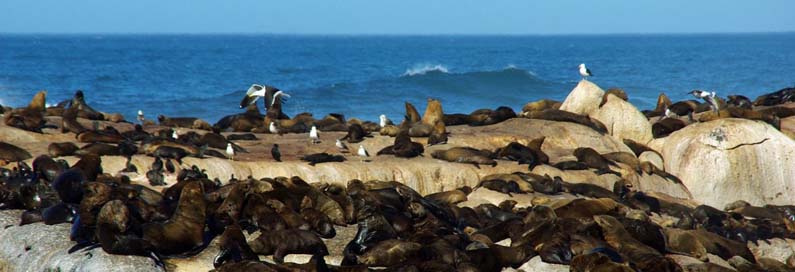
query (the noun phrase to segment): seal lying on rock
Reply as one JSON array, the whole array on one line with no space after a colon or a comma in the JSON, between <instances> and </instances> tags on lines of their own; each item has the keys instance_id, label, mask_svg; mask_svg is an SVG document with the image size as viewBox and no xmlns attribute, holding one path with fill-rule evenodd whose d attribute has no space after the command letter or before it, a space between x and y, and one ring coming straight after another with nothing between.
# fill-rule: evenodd
<instances>
[{"instance_id":1,"label":"seal lying on rock","mask_svg":"<svg viewBox=\"0 0 795 272\"><path fill-rule=\"evenodd\" d=\"M9 162L14 162L26 160L32 158L31 154L27 151L14 145L4 142L0 141L0 159Z\"/></svg>"},{"instance_id":2,"label":"seal lying on rock","mask_svg":"<svg viewBox=\"0 0 795 272\"><path fill-rule=\"evenodd\" d=\"M285 255L294 254L318 254L322 256L328 255L328 249L321 239L311 231L292 229L287 230L280 230L262 234L257 238L249 243L253 252L262 255L273 255L274 262L283 263Z\"/></svg>"},{"instance_id":3,"label":"seal lying on rock","mask_svg":"<svg viewBox=\"0 0 795 272\"><path fill-rule=\"evenodd\" d=\"M377 155L393 155L397 157L410 158L422 155L424 148L421 144L413 142L409 136L408 132L404 130L399 133L396 137L393 145L385 147L378 152Z\"/></svg>"},{"instance_id":4,"label":"seal lying on rock","mask_svg":"<svg viewBox=\"0 0 795 272\"><path fill-rule=\"evenodd\" d=\"M598 132L604 134L608 132L604 124L597 120L586 116L580 115L566 111L559 110L553 109L549 109L538 112L530 112L524 116L531 119L539 119L552 121L569 122L578 124L586 126L591 128Z\"/></svg>"},{"instance_id":5,"label":"seal lying on rock","mask_svg":"<svg viewBox=\"0 0 795 272\"><path fill-rule=\"evenodd\" d=\"M342 162L346 160L342 155L332 155L324 152L322 153L318 153L306 155L302 157L301 158L302 161L306 161L309 162L309 165L313 166L320 163L331 162Z\"/></svg>"},{"instance_id":6,"label":"seal lying on rock","mask_svg":"<svg viewBox=\"0 0 795 272\"><path fill-rule=\"evenodd\" d=\"M472 164L478 169L480 164L496 166L497 162L491 159L491 152L478 150L470 147L454 147L447 150L439 150L435 151L430 155L434 158L444 160L451 162Z\"/></svg>"}]
</instances>

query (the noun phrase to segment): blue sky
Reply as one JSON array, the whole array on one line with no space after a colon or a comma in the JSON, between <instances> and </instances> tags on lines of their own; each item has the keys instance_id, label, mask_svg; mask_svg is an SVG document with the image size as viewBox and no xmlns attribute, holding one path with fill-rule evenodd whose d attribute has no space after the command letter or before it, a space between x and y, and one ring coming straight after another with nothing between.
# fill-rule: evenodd
<instances>
[{"instance_id":1,"label":"blue sky","mask_svg":"<svg viewBox=\"0 0 795 272\"><path fill-rule=\"evenodd\" d=\"M139 0L132 1L94 0L66 1L62 0L0 0L0 33L278 33L301 34L580 34L635 33L764 32L795 31L794 0L667 0L661 1L639 0L502 0L482 1L460 0L406 0L394 1L364 0L319 0L315 1L299 0L276 1L256 0Z\"/></svg>"}]
</instances>

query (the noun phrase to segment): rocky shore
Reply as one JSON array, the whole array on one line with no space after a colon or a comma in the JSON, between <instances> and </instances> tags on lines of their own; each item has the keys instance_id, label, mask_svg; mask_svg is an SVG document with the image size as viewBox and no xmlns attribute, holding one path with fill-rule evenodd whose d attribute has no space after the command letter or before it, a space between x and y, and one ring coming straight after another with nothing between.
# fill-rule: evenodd
<instances>
[{"instance_id":1,"label":"rocky shore","mask_svg":"<svg viewBox=\"0 0 795 272\"><path fill-rule=\"evenodd\" d=\"M463 114L446 114L438 101L430 100L423 116L407 103L406 120L391 127L332 115L319 120L303 114L287 119L278 102L267 105L265 115L250 106L245 114L226 117L212 126L205 121L164 117L157 121L125 122L123 117L92 110L83 97L45 109L44 94L37 95L27 108L12 109L0 107L4 122L0 122L0 164L4 170L0 179L0 271L82 270L171 271L240 270L273 271L359 271L382 267L398 271L491 271L498 269L529 271L696 271L795 271L795 176L795 103L789 100L795 89L783 89L752 101L735 96L719 100L718 110L698 101L671 102L662 94L656 109L641 111L628 102L624 90L605 90L584 79L561 101L530 101L519 113L503 108ZM158 244L147 229L168 228L177 222L180 229L200 221L199 237L172 242L186 244L181 250ZM305 232L323 244L288 251L283 263L260 245L271 236L304 241L292 234ZM343 162L308 159L307 154L342 155ZM72 143L82 151L54 152L52 143ZM270 212L270 221L248 211L265 205ZM319 143L313 144L308 135L310 126L320 128ZM127 216L103 217L104 210L129 211ZM344 154L334 143L344 137L350 151ZM176 165L174 171L154 169L157 162ZM272 145L279 144L281 163L271 156ZM360 145L370 152L370 158L356 155ZM403 147L423 154L403 156ZM354 127L362 129L372 136L363 138ZM224 153L226 144L235 151L233 156ZM281 133L268 131L272 121ZM221 145L209 136L221 134ZM429 146L440 135L447 140ZM322 223L334 226L331 236ZM130 241L142 242L142 248L133 247ZM194 186L201 197L190 197ZM160 174L165 186L153 181Z\"/></svg>"}]
</instances>

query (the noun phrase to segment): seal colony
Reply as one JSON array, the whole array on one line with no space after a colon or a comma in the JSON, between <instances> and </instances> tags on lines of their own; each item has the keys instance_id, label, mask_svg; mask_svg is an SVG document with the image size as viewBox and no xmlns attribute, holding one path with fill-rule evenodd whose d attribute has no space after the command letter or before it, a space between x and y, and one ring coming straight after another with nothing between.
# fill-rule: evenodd
<instances>
[{"instance_id":1,"label":"seal colony","mask_svg":"<svg viewBox=\"0 0 795 272\"><path fill-rule=\"evenodd\" d=\"M740 200L722 210L660 193L640 190L628 179L632 176L657 176L675 186L683 186L676 177L649 161L641 161L642 154L656 153L644 143L623 139L626 152L604 152L583 145L551 150L554 137L514 138L491 149L455 144L456 137L463 137L469 127L498 125L504 122L566 122L604 136L609 130L597 119L560 109L561 102L544 100L528 103L519 114L507 107L476 110L469 114L444 114L441 101L431 99L423 116L408 102L403 122L394 123L381 114L379 123L346 118L341 114L330 114L320 120L305 112L291 118L282 112L284 93L274 87L253 85L241 103L244 113L227 116L212 125L194 118L157 116L158 125L139 114L135 125L89 107L84 93L79 90L71 101L44 108L45 92L38 93L27 108L4 110L4 130L27 135L47 134L60 139L37 152L10 139L0 139L0 209L21 209L20 225L71 223L71 255L100 247L105 253L149 257L156 266L165 267L170 260L195 256L210 247L219 247L219 253L206 263L219 271L368 271L377 267L393 271L499 271L507 267L518 268L534 259L551 264L568 265L572 271L670 271L794 269L791 263L755 256L746 244L774 238L795 238L795 206L753 206ZM206 170L185 162L188 157L282 164L301 159L314 167L335 167L349 163L373 163L379 160L432 160L441 163L465 164L475 171L486 171L503 164L518 165L527 170L483 175L475 186L458 186L423 196L417 189L392 180L340 180L318 183L296 175L265 177L233 177L225 179L208 175ZM785 104L795 99L791 88L767 94L753 101L733 95L728 102L710 93L703 103L693 100L673 103L662 93L655 109L643 112L656 127L654 137L663 137L690 124L724 118L758 119L780 129L780 119L795 115ZM534 173L538 169L615 178L607 187L570 180L563 175ZM119 155L128 161L120 171L103 167L103 158ZM290 262L292 253L312 256L307 263ZM151 156L152 164L138 168L132 161ZM342 238L338 230L355 227L355 236ZM607 93L626 100L627 93L617 89ZM728 262L723 266L710 262L710 254ZM255 102L262 96L266 113L261 114ZM336 239L344 239L338 249L327 245ZM686 263L676 256L685 256L699 261ZM66 161L64 156L76 156L74 164ZM367 150L379 150L373 157Z\"/></svg>"}]
</instances>

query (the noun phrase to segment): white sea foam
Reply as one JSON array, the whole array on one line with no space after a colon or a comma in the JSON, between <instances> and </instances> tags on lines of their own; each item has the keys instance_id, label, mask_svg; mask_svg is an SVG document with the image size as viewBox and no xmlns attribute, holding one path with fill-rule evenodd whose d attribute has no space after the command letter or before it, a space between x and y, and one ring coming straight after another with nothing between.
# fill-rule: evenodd
<instances>
[{"instance_id":1,"label":"white sea foam","mask_svg":"<svg viewBox=\"0 0 795 272\"><path fill-rule=\"evenodd\" d=\"M448 68L441 64L431 65L433 64L418 64L411 68L406 70L403 75L404 76L408 76L423 75L429 72L435 72L448 73Z\"/></svg>"}]
</instances>

